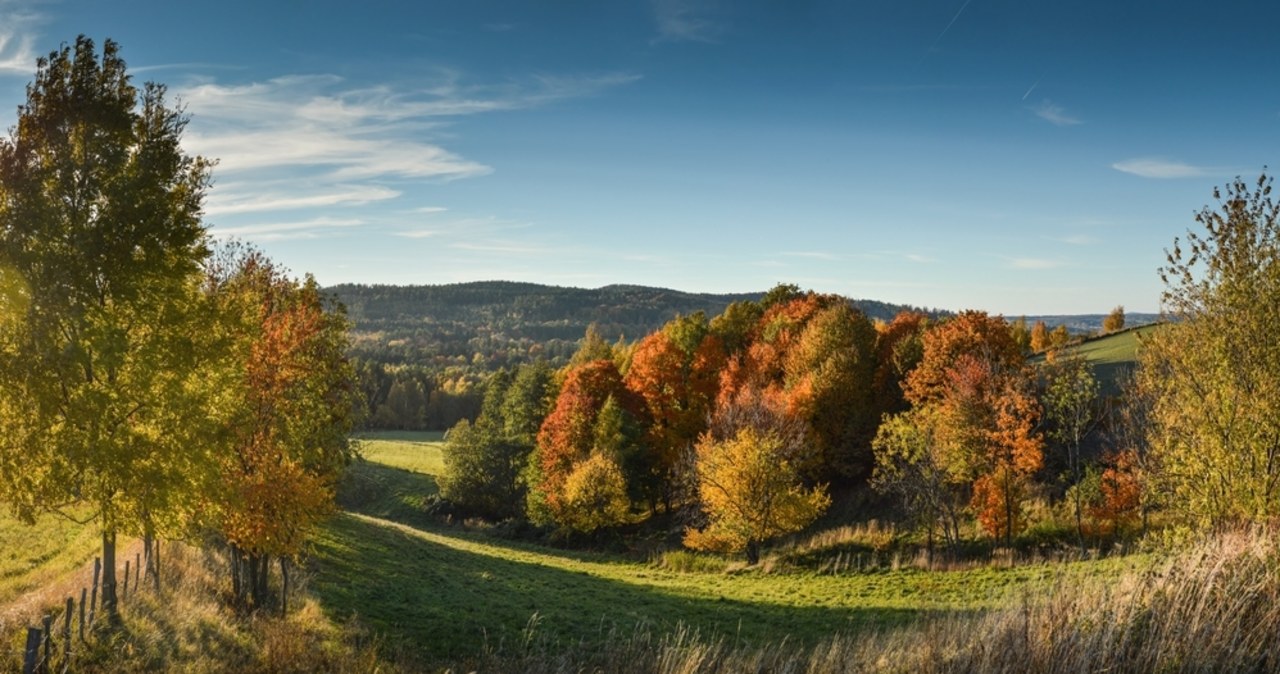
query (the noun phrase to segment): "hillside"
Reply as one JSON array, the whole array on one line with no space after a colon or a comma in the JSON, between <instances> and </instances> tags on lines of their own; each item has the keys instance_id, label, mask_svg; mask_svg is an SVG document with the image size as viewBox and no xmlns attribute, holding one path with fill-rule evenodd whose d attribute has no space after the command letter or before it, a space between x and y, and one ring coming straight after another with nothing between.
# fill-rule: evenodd
<instances>
[{"instance_id":1,"label":"hillside","mask_svg":"<svg viewBox=\"0 0 1280 674\"><path fill-rule=\"evenodd\" d=\"M677 315L704 311L709 318L718 315L732 302L758 300L764 293L722 294L691 293L662 288L627 285L611 285L594 289L564 287L502 281L489 281L442 285L404 286L346 284L327 288L346 306L353 325L354 355L381 363L492 370L541 356L555 362L569 358L589 325L594 324L606 340L637 339L652 332ZM852 304L871 317L887 320L908 307L870 300L851 300Z\"/></svg>"},{"instance_id":2,"label":"hillside","mask_svg":"<svg viewBox=\"0 0 1280 674\"><path fill-rule=\"evenodd\" d=\"M1124 381L1132 371L1137 362L1137 354L1143 338L1160 329L1163 324L1153 323L1130 328L1100 337L1087 339L1068 348L1067 354L1080 354L1093 365L1095 376L1100 383L1102 396L1119 396ZM1043 356L1038 356L1035 361L1043 360Z\"/></svg>"}]
</instances>

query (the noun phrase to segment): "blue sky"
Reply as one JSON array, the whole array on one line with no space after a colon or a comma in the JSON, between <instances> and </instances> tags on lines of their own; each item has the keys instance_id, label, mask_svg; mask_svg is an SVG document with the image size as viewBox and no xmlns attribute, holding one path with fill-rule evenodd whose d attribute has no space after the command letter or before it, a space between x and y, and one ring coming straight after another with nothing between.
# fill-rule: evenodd
<instances>
[{"instance_id":1,"label":"blue sky","mask_svg":"<svg viewBox=\"0 0 1280 674\"><path fill-rule=\"evenodd\" d=\"M185 142L190 151L220 160L206 210L213 233L250 240L297 273L313 272L321 282L430 283L504 279L589 287L623 282L713 292L765 290L779 281L855 297L951 309L976 308L1008 314L1101 313L1120 303L1133 312L1158 309L1163 252L1226 180L1280 166L1280 6L1232 0L1217 3L1002 0L741 1L703 0L504 2L473 0L406 2L0 2L0 121L11 126L38 56L81 34L118 41L136 79L165 82L192 115Z\"/></svg>"}]
</instances>

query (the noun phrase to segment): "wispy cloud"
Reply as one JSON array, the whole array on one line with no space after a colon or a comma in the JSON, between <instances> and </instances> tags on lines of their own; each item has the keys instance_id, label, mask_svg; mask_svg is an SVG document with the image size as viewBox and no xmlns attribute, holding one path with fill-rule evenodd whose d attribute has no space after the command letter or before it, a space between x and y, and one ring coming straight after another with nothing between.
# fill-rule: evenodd
<instances>
[{"instance_id":1,"label":"wispy cloud","mask_svg":"<svg viewBox=\"0 0 1280 674\"><path fill-rule=\"evenodd\" d=\"M444 233L442 231L435 229L421 229L417 230L410 230L395 232L394 235L405 238L417 239L437 237Z\"/></svg>"},{"instance_id":2,"label":"wispy cloud","mask_svg":"<svg viewBox=\"0 0 1280 674\"><path fill-rule=\"evenodd\" d=\"M491 173L491 167L444 149L436 130L452 117L539 106L562 100L588 96L635 81L640 76L621 72L588 76L540 75L494 85L468 85L456 71L442 70L431 81L412 87L391 85L355 86L334 75L295 75L242 85L225 85L206 78L173 90L193 114L184 142L186 150L219 160L215 176L233 178L233 182L219 182L211 192L208 211L211 215L363 204L397 198L400 192L385 186L388 181L409 179L447 181Z\"/></svg>"},{"instance_id":3,"label":"wispy cloud","mask_svg":"<svg viewBox=\"0 0 1280 674\"><path fill-rule=\"evenodd\" d=\"M789 257L796 257L828 261L836 261L841 258L833 253L810 251L797 251L795 252L783 252L782 255Z\"/></svg>"},{"instance_id":4,"label":"wispy cloud","mask_svg":"<svg viewBox=\"0 0 1280 674\"><path fill-rule=\"evenodd\" d=\"M1064 265L1063 261L1040 258L1024 257L1005 258L1010 268L1024 270L1040 270L1056 268Z\"/></svg>"},{"instance_id":5,"label":"wispy cloud","mask_svg":"<svg viewBox=\"0 0 1280 674\"><path fill-rule=\"evenodd\" d=\"M1082 124L1082 120L1075 116L1070 114L1061 106L1045 98L1039 105L1035 106L1031 109L1037 116L1057 126L1072 126Z\"/></svg>"},{"instance_id":6,"label":"wispy cloud","mask_svg":"<svg viewBox=\"0 0 1280 674\"><path fill-rule=\"evenodd\" d=\"M1208 172L1208 168L1191 165L1180 161L1157 157L1148 157L1144 158L1136 158L1117 162L1112 164L1112 168L1119 171L1146 178L1161 179L1171 179L1195 177L1204 175Z\"/></svg>"},{"instance_id":7,"label":"wispy cloud","mask_svg":"<svg viewBox=\"0 0 1280 674\"><path fill-rule=\"evenodd\" d=\"M16 8L8 2L0 2L0 76L15 75L30 77L34 74L37 55L35 48L36 28L45 20L41 14L23 8L20 2Z\"/></svg>"},{"instance_id":8,"label":"wispy cloud","mask_svg":"<svg viewBox=\"0 0 1280 674\"><path fill-rule=\"evenodd\" d=\"M723 31L723 25L712 18L714 5L706 0L653 0L652 4L657 25L659 41L688 41L708 43L717 43Z\"/></svg>"},{"instance_id":9,"label":"wispy cloud","mask_svg":"<svg viewBox=\"0 0 1280 674\"><path fill-rule=\"evenodd\" d=\"M481 242L462 241L449 244L450 248L475 252L498 253L506 255L524 256L545 255L565 252L548 246L514 241L487 241Z\"/></svg>"},{"instance_id":10,"label":"wispy cloud","mask_svg":"<svg viewBox=\"0 0 1280 674\"><path fill-rule=\"evenodd\" d=\"M228 238L233 237L250 238L256 241L267 241L291 239L314 238L332 234L335 229L356 227L365 223L361 219L338 219L326 217L320 217L303 221L259 224L234 227L214 227L211 233L217 238Z\"/></svg>"},{"instance_id":11,"label":"wispy cloud","mask_svg":"<svg viewBox=\"0 0 1280 674\"><path fill-rule=\"evenodd\" d=\"M285 180L263 185L255 185L251 183L229 183L211 192L205 210L207 214L213 216L326 207L362 205L392 199L401 195L398 191L375 185L335 185L323 187L312 186L308 188L293 184L293 181Z\"/></svg>"},{"instance_id":12,"label":"wispy cloud","mask_svg":"<svg viewBox=\"0 0 1280 674\"><path fill-rule=\"evenodd\" d=\"M903 254L905 259L911 262L922 264L936 262L935 258L913 253Z\"/></svg>"},{"instance_id":13,"label":"wispy cloud","mask_svg":"<svg viewBox=\"0 0 1280 674\"><path fill-rule=\"evenodd\" d=\"M1061 237L1051 237L1050 240L1071 245L1081 246L1092 245L1098 243L1098 239L1093 236L1082 234L1078 234Z\"/></svg>"}]
</instances>

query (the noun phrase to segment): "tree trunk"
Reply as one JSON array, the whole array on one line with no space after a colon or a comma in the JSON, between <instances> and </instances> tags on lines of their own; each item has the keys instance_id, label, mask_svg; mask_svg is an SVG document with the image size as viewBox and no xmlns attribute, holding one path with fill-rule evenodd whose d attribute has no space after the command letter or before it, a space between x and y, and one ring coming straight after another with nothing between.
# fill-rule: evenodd
<instances>
[{"instance_id":1,"label":"tree trunk","mask_svg":"<svg viewBox=\"0 0 1280 674\"><path fill-rule=\"evenodd\" d=\"M289 587L289 559L283 555L280 559L280 565L282 577L281 612L281 617L287 617L287 607Z\"/></svg>"},{"instance_id":2,"label":"tree trunk","mask_svg":"<svg viewBox=\"0 0 1280 674\"><path fill-rule=\"evenodd\" d=\"M109 625L115 627L119 622L118 605L116 587L116 532L104 529L102 538L103 544L103 554L101 608L105 614Z\"/></svg>"},{"instance_id":3,"label":"tree trunk","mask_svg":"<svg viewBox=\"0 0 1280 674\"><path fill-rule=\"evenodd\" d=\"M237 602L243 602L244 593L242 576L241 571L241 555L238 547L231 545L229 550L230 556L230 570L233 589L233 595Z\"/></svg>"},{"instance_id":4,"label":"tree trunk","mask_svg":"<svg viewBox=\"0 0 1280 674\"><path fill-rule=\"evenodd\" d=\"M753 566L759 563L760 553L759 542L752 540L748 540L746 548L746 553L748 564Z\"/></svg>"},{"instance_id":5,"label":"tree trunk","mask_svg":"<svg viewBox=\"0 0 1280 674\"><path fill-rule=\"evenodd\" d=\"M158 594L161 589L161 544L158 538L152 539L152 562L154 567L153 572L154 587Z\"/></svg>"}]
</instances>

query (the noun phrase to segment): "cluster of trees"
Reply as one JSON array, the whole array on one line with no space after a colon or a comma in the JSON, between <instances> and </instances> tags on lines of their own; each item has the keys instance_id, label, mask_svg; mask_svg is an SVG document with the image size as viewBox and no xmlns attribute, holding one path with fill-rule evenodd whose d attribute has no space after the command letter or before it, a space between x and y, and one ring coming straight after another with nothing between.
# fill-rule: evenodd
<instances>
[{"instance_id":1,"label":"cluster of trees","mask_svg":"<svg viewBox=\"0 0 1280 674\"><path fill-rule=\"evenodd\" d=\"M418 365L394 365L352 356L349 350L360 394L357 417L364 428L387 430L444 430L464 419L474 419L479 414L484 393L482 376L452 368L440 370Z\"/></svg>"},{"instance_id":2,"label":"cluster of trees","mask_svg":"<svg viewBox=\"0 0 1280 674\"><path fill-rule=\"evenodd\" d=\"M1064 347L1066 333L969 310L940 320L905 311L888 321L872 321L842 298L779 286L758 301L736 301L710 321L701 312L677 318L637 342L612 344L591 333L568 364L557 370L539 363L496 378L477 422L456 427L448 443L444 494L459 506L497 517L516 517L584 532L634 523L659 512L683 515L685 545L703 550L746 551L753 560L762 541L807 526L829 506L831 491L866 484L896 499L929 539L953 546L976 531L1007 545L1032 525L1033 503L1045 504L1082 547L1136 527L1157 511L1166 522L1199 527L1274 520L1280 513L1280 347L1272 327L1280 317L1280 209L1271 198L1271 180L1263 176L1253 188L1238 180L1227 187L1218 210L1205 209L1197 218L1206 232L1191 232L1168 253L1164 306L1174 320L1140 343L1138 371L1119 396L1103 398L1093 366ZM1116 307L1103 323L1106 333L1125 328L1124 308Z\"/></svg>"},{"instance_id":3,"label":"cluster of trees","mask_svg":"<svg viewBox=\"0 0 1280 674\"><path fill-rule=\"evenodd\" d=\"M829 507L831 492L867 484L896 497L930 537L953 546L969 535L973 522L990 537L1008 543L1027 527L1027 502L1051 497L1070 504L1080 542L1131 524L1140 505L1134 489L1137 465L1130 453L1099 451L1099 437L1115 433L1090 365L1055 349L1035 364L1026 325L971 310L940 320L907 310L887 321L871 320L842 298L780 285L757 301L737 301L711 320L700 312L676 318L636 343L611 343L591 330L569 363L556 371L542 361L494 376L476 422L460 422L448 435L442 493L457 507L492 518L519 518L581 532L620 527L665 512L686 523L684 543L696 549L745 552L754 560L763 541L806 527Z\"/></svg>"},{"instance_id":4,"label":"cluster of trees","mask_svg":"<svg viewBox=\"0 0 1280 674\"><path fill-rule=\"evenodd\" d=\"M0 500L28 522L41 512L89 513L103 531L103 610L116 617L115 550L118 535L142 536L148 544L160 538L223 542L230 547L235 593L255 605L266 599L267 560L297 555L307 530L332 508L334 482L350 457L348 438L356 397L353 374L345 356L347 321L311 278L293 279L262 255L239 245L212 251L200 214L212 163L181 151L185 115L168 103L163 85L134 86L115 43L106 41L100 55L84 36L42 59L10 137L0 141ZM148 554L148 574L159 579Z\"/></svg>"}]
</instances>

